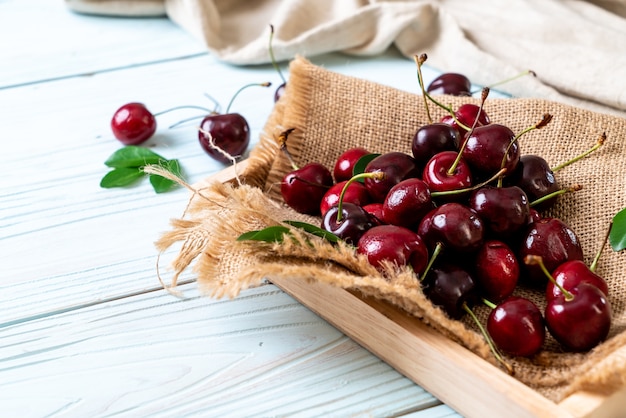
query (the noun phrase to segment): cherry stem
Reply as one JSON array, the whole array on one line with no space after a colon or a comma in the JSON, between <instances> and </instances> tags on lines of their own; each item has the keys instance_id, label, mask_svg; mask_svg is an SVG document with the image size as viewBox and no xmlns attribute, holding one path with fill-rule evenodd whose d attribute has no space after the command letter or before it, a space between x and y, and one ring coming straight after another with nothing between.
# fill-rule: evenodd
<instances>
[{"instance_id":1,"label":"cherry stem","mask_svg":"<svg viewBox=\"0 0 626 418\"><path fill-rule=\"evenodd\" d=\"M496 308L497 306L496 304L490 301L485 298L481 298L482 302L492 310Z\"/></svg>"},{"instance_id":2,"label":"cherry stem","mask_svg":"<svg viewBox=\"0 0 626 418\"><path fill-rule=\"evenodd\" d=\"M439 255L443 249L443 244L439 241L435 246L433 250L433 252L425 269L421 276L419 277L419 281L422 282L425 280L432 267L432 266Z\"/></svg>"},{"instance_id":3,"label":"cherry stem","mask_svg":"<svg viewBox=\"0 0 626 418\"><path fill-rule=\"evenodd\" d=\"M268 48L271 60L271 62L274 68L277 72L283 83L286 83L286 80L277 64L274 54L272 45L273 43L274 31L274 27L271 23L270 26L269 48Z\"/></svg>"},{"instance_id":4,"label":"cherry stem","mask_svg":"<svg viewBox=\"0 0 626 418\"><path fill-rule=\"evenodd\" d=\"M571 187L564 188L548 194L537 199L529 203L529 205L531 208L539 204L563 194L568 193L574 192L578 191L582 189L582 185L575 185Z\"/></svg>"},{"instance_id":5,"label":"cherry stem","mask_svg":"<svg viewBox=\"0 0 626 418\"><path fill-rule=\"evenodd\" d=\"M292 167L296 171L299 167L295 162L291 154L287 148L287 141L288 137L296 128L290 128L280 133L277 141L280 147L280 150L284 153Z\"/></svg>"},{"instance_id":6,"label":"cherry stem","mask_svg":"<svg viewBox=\"0 0 626 418\"><path fill-rule=\"evenodd\" d=\"M153 114L155 117L163 114L177 110L184 109L195 109L204 111L208 113L212 112L206 108L201 106L189 105L183 105L179 106L173 107Z\"/></svg>"},{"instance_id":7,"label":"cherry stem","mask_svg":"<svg viewBox=\"0 0 626 418\"><path fill-rule=\"evenodd\" d=\"M465 311L469 314L477 325L483 335L495 358L506 368L507 371L511 376L514 372L513 367L505 361L501 354L497 349L492 339L489 334L480 322L470 307L464 302L462 306Z\"/></svg>"},{"instance_id":8,"label":"cherry stem","mask_svg":"<svg viewBox=\"0 0 626 418\"><path fill-rule=\"evenodd\" d=\"M383 180L385 177L385 173L381 171L376 171L374 172L362 173L355 175L349 179L343 187L341 191L339 196L338 207L337 206L338 211L336 220L337 224L341 222L343 218L342 213L344 196L347 191L348 187L354 182L362 179L369 178L377 180Z\"/></svg>"},{"instance_id":9,"label":"cherry stem","mask_svg":"<svg viewBox=\"0 0 626 418\"><path fill-rule=\"evenodd\" d=\"M262 83L253 83L245 85L238 89L233 96L228 104L227 109L226 107L225 113L228 114L230 110L231 105L232 105L236 97L244 90L250 87L255 86L265 87L269 87L271 86L271 82L264 82Z\"/></svg>"},{"instance_id":10,"label":"cherry stem","mask_svg":"<svg viewBox=\"0 0 626 418\"><path fill-rule=\"evenodd\" d=\"M486 87L482 89L481 101L477 115L472 126L469 130L466 136L468 138L471 136L474 130L477 125L485 102L488 96L490 89ZM467 144L467 140L465 140L462 145L459 151L455 160L447 172L449 176L453 175L457 167L460 162L462 154Z\"/></svg>"},{"instance_id":11,"label":"cherry stem","mask_svg":"<svg viewBox=\"0 0 626 418\"><path fill-rule=\"evenodd\" d=\"M558 283L556 281L552 275L547 269L545 265L541 256L531 254L524 257L524 263L528 265L538 265L549 280L561 291L564 296L566 301L572 301L575 296Z\"/></svg>"},{"instance_id":12,"label":"cherry stem","mask_svg":"<svg viewBox=\"0 0 626 418\"><path fill-rule=\"evenodd\" d=\"M595 272L598 263L602 253L603 253L605 247L610 235L611 230L613 225L613 221L611 220L608 227L604 237L603 242L598 252L595 256L589 268L591 272Z\"/></svg>"},{"instance_id":13,"label":"cherry stem","mask_svg":"<svg viewBox=\"0 0 626 418\"><path fill-rule=\"evenodd\" d=\"M435 99L427 92L423 90L424 92L424 96L429 100L442 109L447 111L452 117L459 127L463 128L464 130L469 131L470 127L467 126L458 120L454 111L451 105L447 106L441 103Z\"/></svg>"},{"instance_id":14,"label":"cherry stem","mask_svg":"<svg viewBox=\"0 0 626 418\"><path fill-rule=\"evenodd\" d=\"M445 191L435 191L431 192L431 196L435 197L451 195L459 194L473 191L482 187L490 183L506 173L507 169L506 168L502 168L490 178L480 183L468 188L451 190Z\"/></svg>"},{"instance_id":15,"label":"cherry stem","mask_svg":"<svg viewBox=\"0 0 626 418\"><path fill-rule=\"evenodd\" d=\"M427 55L425 54L418 55L413 56L417 66L417 72L418 82L422 92L423 102L424 100L424 105L427 115L429 124L433 123L429 108L428 103L423 77L421 69L422 64L427 60Z\"/></svg>"},{"instance_id":16,"label":"cherry stem","mask_svg":"<svg viewBox=\"0 0 626 418\"><path fill-rule=\"evenodd\" d=\"M594 152L602 146L606 140L606 133L603 133L592 148L568 161L565 162L553 168L552 171L555 172L559 171L559 170L568 166L575 162L579 161Z\"/></svg>"},{"instance_id":17,"label":"cherry stem","mask_svg":"<svg viewBox=\"0 0 626 418\"><path fill-rule=\"evenodd\" d=\"M525 70L518 74L508 78L489 85L490 88L504 84L508 83L524 76L531 75L536 78L536 74L534 71L530 70ZM472 94L476 93L476 91L471 93Z\"/></svg>"}]
</instances>

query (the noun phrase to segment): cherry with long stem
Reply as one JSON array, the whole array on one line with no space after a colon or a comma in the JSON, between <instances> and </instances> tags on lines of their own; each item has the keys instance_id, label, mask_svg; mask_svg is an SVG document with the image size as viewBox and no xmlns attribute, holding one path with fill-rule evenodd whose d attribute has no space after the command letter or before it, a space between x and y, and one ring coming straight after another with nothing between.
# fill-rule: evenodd
<instances>
[{"instance_id":1,"label":"cherry with long stem","mask_svg":"<svg viewBox=\"0 0 626 418\"><path fill-rule=\"evenodd\" d=\"M598 139L596 143L593 147L577 156L551 169L553 173L556 172L586 157L600 148L605 143L606 139L606 133L603 133Z\"/></svg>"}]
</instances>

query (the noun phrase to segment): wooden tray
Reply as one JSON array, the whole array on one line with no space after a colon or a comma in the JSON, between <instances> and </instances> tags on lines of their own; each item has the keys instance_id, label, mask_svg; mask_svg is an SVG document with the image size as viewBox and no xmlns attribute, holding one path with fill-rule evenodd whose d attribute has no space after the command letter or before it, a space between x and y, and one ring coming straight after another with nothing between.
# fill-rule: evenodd
<instances>
[{"instance_id":1,"label":"wooden tray","mask_svg":"<svg viewBox=\"0 0 626 418\"><path fill-rule=\"evenodd\" d=\"M626 386L609 396L588 392L576 392L557 404L553 402L473 353L392 305L378 300L366 299L346 290L322 283L299 280L274 278L271 282L290 295L402 374L466 417L550 417L585 417L626 418ZM229 181L234 179L234 167L230 167L213 176L210 180ZM626 357L626 346L611 355L617 357ZM239 172L243 171L247 161L243 161L236 166Z\"/></svg>"}]
</instances>

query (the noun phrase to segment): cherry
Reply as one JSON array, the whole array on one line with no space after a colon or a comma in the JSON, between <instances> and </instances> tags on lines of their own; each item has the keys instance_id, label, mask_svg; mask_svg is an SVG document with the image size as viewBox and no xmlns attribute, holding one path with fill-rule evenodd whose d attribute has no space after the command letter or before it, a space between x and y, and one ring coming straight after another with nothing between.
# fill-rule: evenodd
<instances>
[{"instance_id":1,"label":"cherry","mask_svg":"<svg viewBox=\"0 0 626 418\"><path fill-rule=\"evenodd\" d=\"M418 231L429 246L433 246L437 243L441 243L446 248L459 252L464 253L477 251L483 243L484 237L484 226L482 221L478 215L471 209L459 203L452 202L441 205L424 216L418 227Z\"/></svg>"},{"instance_id":2,"label":"cherry","mask_svg":"<svg viewBox=\"0 0 626 418\"><path fill-rule=\"evenodd\" d=\"M466 76L456 73L444 73L437 77L428 85L427 90L429 94L437 94L459 96L471 96L471 82Z\"/></svg>"},{"instance_id":3,"label":"cherry","mask_svg":"<svg viewBox=\"0 0 626 418\"><path fill-rule=\"evenodd\" d=\"M400 152L389 152L378 156L368 163L364 171L368 173L380 172L384 174L383 179L365 178L364 183L371 197L374 202L383 202L387 194L392 187L401 181L410 178L419 176L420 170L414 158L407 154Z\"/></svg>"},{"instance_id":4,"label":"cherry","mask_svg":"<svg viewBox=\"0 0 626 418\"><path fill-rule=\"evenodd\" d=\"M443 116L440 120L440 122L449 125L458 131L461 136L468 132L476 120L476 125L477 126L489 125L491 121L489 117L485 111L481 109L481 107L477 105L468 103L460 106L453 112L454 116L449 114Z\"/></svg>"},{"instance_id":5,"label":"cherry","mask_svg":"<svg viewBox=\"0 0 626 418\"><path fill-rule=\"evenodd\" d=\"M293 209L300 213L306 214L319 215L321 202L324 195L333 184L332 176L329 170L321 164L317 163L309 163L304 166L287 173L283 178L281 185L281 194L285 203Z\"/></svg>"},{"instance_id":6,"label":"cherry","mask_svg":"<svg viewBox=\"0 0 626 418\"><path fill-rule=\"evenodd\" d=\"M245 118L238 113L230 113L230 108L235 98L245 89L252 86L270 87L271 83L267 82L259 84L257 83L243 86L234 94L223 114L213 112L202 119L198 133L198 137L201 147L209 156L218 161L225 164L233 163L242 156L247 149L250 141L250 128Z\"/></svg>"},{"instance_id":7,"label":"cherry","mask_svg":"<svg viewBox=\"0 0 626 418\"><path fill-rule=\"evenodd\" d=\"M365 255L369 263L380 271L384 271L385 265L389 264L401 267L407 265L411 266L415 273L419 275L424 271L428 263L428 250L420 236L415 232L403 227L395 225L380 225L375 226L364 232L359 241L357 247L357 253Z\"/></svg>"},{"instance_id":8,"label":"cherry","mask_svg":"<svg viewBox=\"0 0 626 418\"><path fill-rule=\"evenodd\" d=\"M561 289L569 290L581 283L587 283L599 288L607 297L609 291L607 282L600 276L595 273L599 260L607 242L612 228L612 221L608 227L602 244L594 259L589 267L582 260L575 260L567 261L557 267L552 273L553 280L549 281L546 290L546 299L551 300L562 294Z\"/></svg>"},{"instance_id":9,"label":"cherry","mask_svg":"<svg viewBox=\"0 0 626 418\"><path fill-rule=\"evenodd\" d=\"M464 147L462 152L462 156L474 172L487 175L491 175L504 167L507 173L513 172L520 158L520 149L515 135L513 131L504 125L492 123L488 125L475 127L464 139Z\"/></svg>"},{"instance_id":10,"label":"cherry","mask_svg":"<svg viewBox=\"0 0 626 418\"><path fill-rule=\"evenodd\" d=\"M348 180L354 175L354 166L363 156L371 154L369 151L361 147L354 147L343 152L337 159L334 166L333 173L336 182Z\"/></svg>"},{"instance_id":11,"label":"cherry","mask_svg":"<svg viewBox=\"0 0 626 418\"><path fill-rule=\"evenodd\" d=\"M369 203L370 198L366 188L363 183L357 182L352 182L348 185L342 201L355 204L359 206L363 206ZM348 180L344 180L334 184L323 196L320 206L320 212L323 217L330 207L337 205L339 201L341 193Z\"/></svg>"},{"instance_id":12,"label":"cherry","mask_svg":"<svg viewBox=\"0 0 626 418\"><path fill-rule=\"evenodd\" d=\"M330 207L323 217L321 227L327 231L336 235L345 241L350 244L356 245L364 232L375 226L368 213L362 207L355 204L343 201L342 205L337 205Z\"/></svg>"},{"instance_id":13,"label":"cherry","mask_svg":"<svg viewBox=\"0 0 626 418\"><path fill-rule=\"evenodd\" d=\"M519 187L526 193L529 200L533 201L555 192L560 189L556 177L545 159L537 155L530 154L526 154L521 156L516 168L510 175L506 177L506 184L514 185ZM545 201L535 207L537 210L544 211L550 208L556 201L556 197Z\"/></svg>"},{"instance_id":14,"label":"cherry","mask_svg":"<svg viewBox=\"0 0 626 418\"><path fill-rule=\"evenodd\" d=\"M420 127L416 132L412 141L412 152L413 156L418 163L423 166L435 155L443 151L454 151L458 150L460 139L458 131L449 125L442 123L432 123Z\"/></svg>"},{"instance_id":15,"label":"cherry","mask_svg":"<svg viewBox=\"0 0 626 418\"><path fill-rule=\"evenodd\" d=\"M520 273L520 267L514 251L508 245L501 241L495 240L488 240L483 243L476 255L474 276L483 294L491 301L499 302L512 294L517 285Z\"/></svg>"},{"instance_id":16,"label":"cherry","mask_svg":"<svg viewBox=\"0 0 626 418\"><path fill-rule=\"evenodd\" d=\"M132 102L124 105L115 111L110 123L114 136L121 142L126 145L137 145L146 141L156 132L157 124L155 117L142 103Z\"/></svg>"},{"instance_id":17,"label":"cherry","mask_svg":"<svg viewBox=\"0 0 626 418\"><path fill-rule=\"evenodd\" d=\"M390 189L383 203L382 215L382 219L385 223L403 226L412 229L417 226L425 214L429 212L434 207L428 185L423 181L417 178L409 178L398 183Z\"/></svg>"},{"instance_id":18,"label":"cherry","mask_svg":"<svg viewBox=\"0 0 626 418\"><path fill-rule=\"evenodd\" d=\"M548 330L555 339L565 348L572 351L587 351L594 347L606 338L610 330L612 313L610 304L605 294L598 288L587 283L579 283L578 285L548 302L545 311L545 318Z\"/></svg>"},{"instance_id":19,"label":"cherry","mask_svg":"<svg viewBox=\"0 0 626 418\"><path fill-rule=\"evenodd\" d=\"M370 203L363 206L364 210L369 213L372 220L376 225L382 225L386 223L383 220L383 203L376 202L374 203Z\"/></svg>"},{"instance_id":20,"label":"cherry","mask_svg":"<svg viewBox=\"0 0 626 418\"><path fill-rule=\"evenodd\" d=\"M544 343L546 334L545 329L545 321L539 308L531 301L525 298L515 296L511 296L497 305L489 304L492 308L487 320L487 330L495 345L502 351L514 356L531 357L540 351Z\"/></svg>"},{"instance_id":21,"label":"cherry","mask_svg":"<svg viewBox=\"0 0 626 418\"><path fill-rule=\"evenodd\" d=\"M475 282L471 275L465 270L455 265L449 264L445 264L440 266L435 266L428 272L424 289L425 294L434 305L439 306L453 319L459 319L465 311L465 306L469 305L474 303L477 297L477 290Z\"/></svg>"},{"instance_id":22,"label":"cherry","mask_svg":"<svg viewBox=\"0 0 626 418\"><path fill-rule=\"evenodd\" d=\"M488 230L494 234L494 236L501 238L506 238L510 237L528 224L530 213L530 208L528 198L525 193L521 188L515 186L507 187L501 187L485 186L472 192L469 199L469 207L476 211L483 221Z\"/></svg>"},{"instance_id":23,"label":"cherry","mask_svg":"<svg viewBox=\"0 0 626 418\"><path fill-rule=\"evenodd\" d=\"M422 174L422 178L432 192L444 192L468 188L472 186L473 181L472 174L469 167L463 159L459 159L459 154L454 151L443 151L433 156L426 164ZM467 196L467 192L466 193L452 194L445 197L441 197L441 200L448 201L461 199Z\"/></svg>"},{"instance_id":24,"label":"cherry","mask_svg":"<svg viewBox=\"0 0 626 418\"><path fill-rule=\"evenodd\" d=\"M583 260L583 252L577 236L573 230L566 224L558 218L544 217L530 224L522 235L521 240L521 244L518 254L519 259L523 259L529 255L533 255L540 256L548 271L551 272L561 264L569 260ZM537 286L544 287L546 284L546 277L541 268L536 265L526 265L522 267L523 272L522 276L526 282L532 286Z\"/></svg>"}]
</instances>

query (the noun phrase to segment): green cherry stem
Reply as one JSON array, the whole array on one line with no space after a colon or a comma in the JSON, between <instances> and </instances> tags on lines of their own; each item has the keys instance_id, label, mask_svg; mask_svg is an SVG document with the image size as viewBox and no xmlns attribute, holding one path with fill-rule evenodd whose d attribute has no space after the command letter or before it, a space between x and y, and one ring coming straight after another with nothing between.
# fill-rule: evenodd
<instances>
[{"instance_id":1,"label":"green cherry stem","mask_svg":"<svg viewBox=\"0 0 626 418\"><path fill-rule=\"evenodd\" d=\"M423 77L421 67L427 59L427 54L422 54L420 55L415 55L414 58L417 68L417 76L419 85L422 93L422 97L424 102L424 106L427 114L428 122L432 124L432 119L429 108L427 97L427 93L425 89Z\"/></svg>"},{"instance_id":2,"label":"green cherry stem","mask_svg":"<svg viewBox=\"0 0 626 418\"><path fill-rule=\"evenodd\" d=\"M543 272L546 276L562 293L564 295L565 301L572 301L575 297L572 293L567 290L555 280L551 273L546 268L541 256L531 254L526 256L523 260L525 264L530 265L538 265Z\"/></svg>"},{"instance_id":3,"label":"green cherry stem","mask_svg":"<svg viewBox=\"0 0 626 418\"><path fill-rule=\"evenodd\" d=\"M533 75L531 76L536 77L536 73L533 71L529 69L521 72L516 75L489 85L490 88L508 83L513 81L517 79L528 75ZM477 92L478 91L475 91L470 94L473 94Z\"/></svg>"},{"instance_id":4,"label":"green cherry stem","mask_svg":"<svg viewBox=\"0 0 626 418\"><path fill-rule=\"evenodd\" d=\"M265 87L269 87L271 86L271 82L265 82L261 83L253 83L245 85L238 89L232 97L229 102L226 108L225 113L228 114L233 103L236 97L244 90L250 87L256 86Z\"/></svg>"},{"instance_id":5,"label":"green cherry stem","mask_svg":"<svg viewBox=\"0 0 626 418\"><path fill-rule=\"evenodd\" d=\"M598 263L602 253L603 253L605 247L610 235L611 230L612 230L613 223L611 220L605 234L603 242L600 249L599 250L595 256L589 268L591 272L595 272Z\"/></svg>"},{"instance_id":6,"label":"green cherry stem","mask_svg":"<svg viewBox=\"0 0 626 418\"><path fill-rule=\"evenodd\" d=\"M368 178L378 180L383 180L385 177L385 173L381 171L376 171L374 172L362 173L355 175L349 179L343 187L340 193L337 208L338 211L336 221L339 224L343 218L342 213L344 196L347 191L348 187L354 182L359 180Z\"/></svg>"},{"instance_id":7,"label":"green cherry stem","mask_svg":"<svg viewBox=\"0 0 626 418\"><path fill-rule=\"evenodd\" d=\"M480 183L468 188L451 190L445 191L437 191L431 192L431 196L435 197L452 195L464 193L473 191L482 187L486 185L495 180L506 173L507 169L506 168L502 168L490 178Z\"/></svg>"},{"instance_id":8,"label":"green cherry stem","mask_svg":"<svg viewBox=\"0 0 626 418\"><path fill-rule=\"evenodd\" d=\"M497 349L492 339L487 331L476 316L470 307L464 302L462 306L465 311L469 314L480 330L484 337L487 343L495 358L506 368L507 372L511 375L514 373L513 367L505 361L501 354Z\"/></svg>"},{"instance_id":9,"label":"green cherry stem","mask_svg":"<svg viewBox=\"0 0 626 418\"><path fill-rule=\"evenodd\" d=\"M477 125L485 102L487 98L490 91L486 86L482 91L481 98L480 106L473 124L471 128L467 129L468 131L466 137L468 138L472 135L474 130ZM455 160L447 172L449 176L453 175L462 157L462 154L468 141L464 141L459 151Z\"/></svg>"},{"instance_id":10,"label":"green cherry stem","mask_svg":"<svg viewBox=\"0 0 626 418\"><path fill-rule=\"evenodd\" d=\"M439 241L435 246L433 250L433 252L425 269L421 276L419 277L419 281L422 282L424 281L431 269L435 261L436 260L443 249L443 244Z\"/></svg>"},{"instance_id":11,"label":"green cherry stem","mask_svg":"<svg viewBox=\"0 0 626 418\"><path fill-rule=\"evenodd\" d=\"M603 145L606 140L606 133L603 133L597 141L593 147L579 155L570 160L558 165L551 170L554 172L556 172L586 157L597 150Z\"/></svg>"},{"instance_id":12,"label":"green cherry stem","mask_svg":"<svg viewBox=\"0 0 626 418\"><path fill-rule=\"evenodd\" d=\"M286 83L286 80L281 71L276 61L274 54L272 44L273 46L274 28L274 27L271 23L270 26L269 46L268 48L272 65L279 75L283 83Z\"/></svg>"},{"instance_id":13,"label":"green cherry stem","mask_svg":"<svg viewBox=\"0 0 626 418\"><path fill-rule=\"evenodd\" d=\"M541 197L529 203L529 205L531 208L537 205L555 197L564 194L578 191L582 189L582 185L574 185L574 186L561 189Z\"/></svg>"},{"instance_id":14,"label":"green cherry stem","mask_svg":"<svg viewBox=\"0 0 626 418\"><path fill-rule=\"evenodd\" d=\"M481 298L482 302L491 309L493 310L494 309L497 307L494 303L485 298Z\"/></svg>"}]
</instances>

